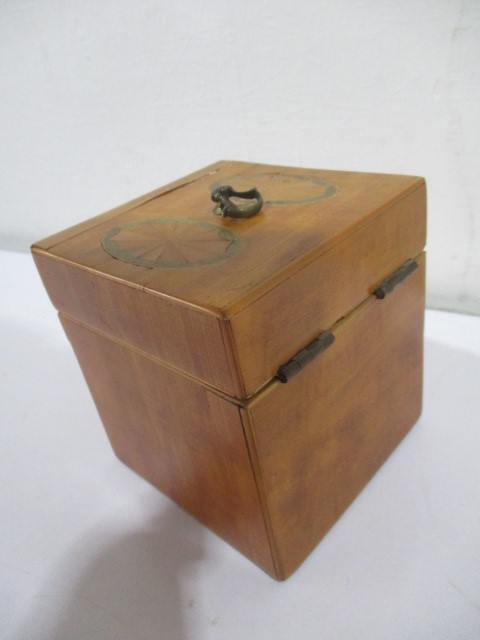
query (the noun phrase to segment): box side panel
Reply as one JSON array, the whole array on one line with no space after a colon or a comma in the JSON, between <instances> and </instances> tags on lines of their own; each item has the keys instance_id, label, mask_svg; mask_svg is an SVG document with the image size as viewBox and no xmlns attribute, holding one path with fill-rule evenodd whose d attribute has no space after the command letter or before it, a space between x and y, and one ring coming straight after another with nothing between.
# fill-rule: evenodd
<instances>
[{"instance_id":1,"label":"box side panel","mask_svg":"<svg viewBox=\"0 0 480 640\"><path fill-rule=\"evenodd\" d=\"M423 253L419 258L420 268L383 300L371 297L334 328L335 343L286 384L276 383L249 408L250 432L247 437L255 448L257 481L262 487L283 576L291 574L345 510L419 417L421 410L422 390L424 292L425 262Z\"/></svg>"},{"instance_id":2,"label":"box side panel","mask_svg":"<svg viewBox=\"0 0 480 640\"><path fill-rule=\"evenodd\" d=\"M34 253L35 262L54 306L62 313L156 357L181 371L202 381L232 396L239 394L238 389L233 380L221 330L221 320L215 315L186 305L182 305L165 297L156 296L112 279L101 276L95 272L83 269L41 253Z\"/></svg>"},{"instance_id":3,"label":"box side panel","mask_svg":"<svg viewBox=\"0 0 480 640\"><path fill-rule=\"evenodd\" d=\"M64 328L73 346L116 455L126 464L158 488L186 510L270 574L275 575L268 539L238 408L200 385L164 367L159 363L66 317L60 316Z\"/></svg>"},{"instance_id":4,"label":"box side panel","mask_svg":"<svg viewBox=\"0 0 480 640\"><path fill-rule=\"evenodd\" d=\"M425 247L426 227L426 191L423 185L315 260L232 317L231 326L238 362L247 396L255 392L274 376L279 366L323 331L330 328L339 318L346 315L372 292L376 285L408 259L418 254Z\"/></svg>"}]
</instances>

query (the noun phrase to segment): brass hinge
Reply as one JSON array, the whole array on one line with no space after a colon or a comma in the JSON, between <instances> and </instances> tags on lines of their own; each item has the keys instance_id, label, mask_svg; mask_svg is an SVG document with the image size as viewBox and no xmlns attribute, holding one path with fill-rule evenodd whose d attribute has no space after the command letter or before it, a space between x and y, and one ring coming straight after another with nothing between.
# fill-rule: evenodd
<instances>
[{"instance_id":1,"label":"brass hinge","mask_svg":"<svg viewBox=\"0 0 480 640\"><path fill-rule=\"evenodd\" d=\"M335 340L334 334L330 331L325 331L303 348L286 363L279 367L275 377L282 383L286 383L297 374L312 360L320 353L326 350ZM411 259L406 262L389 276L374 290L373 295L379 299L384 299L399 284L418 268L418 264L415 260Z\"/></svg>"},{"instance_id":2,"label":"brass hinge","mask_svg":"<svg viewBox=\"0 0 480 640\"><path fill-rule=\"evenodd\" d=\"M335 340L335 336L329 331L325 331L301 350L291 359L279 368L277 372L276 377L280 382L285 383L302 370L305 366L308 363L320 353L327 349Z\"/></svg>"},{"instance_id":3,"label":"brass hinge","mask_svg":"<svg viewBox=\"0 0 480 640\"><path fill-rule=\"evenodd\" d=\"M389 276L374 290L373 295L379 299L383 299L399 284L418 268L418 264L415 260L411 259L403 264L400 268L395 271Z\"/></svg>"}]
</instances>

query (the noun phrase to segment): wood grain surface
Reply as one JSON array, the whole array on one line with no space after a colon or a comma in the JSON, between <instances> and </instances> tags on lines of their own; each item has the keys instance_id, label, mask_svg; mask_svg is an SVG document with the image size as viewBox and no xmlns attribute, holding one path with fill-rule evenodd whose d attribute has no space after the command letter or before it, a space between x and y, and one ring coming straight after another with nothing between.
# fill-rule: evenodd
<instances>
[{"instance_id":1,"label":"wood grain surface","mask_svg":"<svg viewBox=\"0 0 480 640\"><path fill-rule=\"evenodd\" d=\"M119 458L275 578L284 580L297 568L354 499L415 422L421 412L425 259L426 193L422 178L302 169L223 161L119 208L33 245L35 262L77 356L114 449ZM217 183L230 184L239 190L259 186L266 201L262 213L246 221L213 216L209 190ZM285 385L274 378L277 368L326 329L332 331L336 341ZM371 294L380 282L415 255L420 267L381 301Z\"/></svg>"},{"instance_id":2,"label":"wood grain surface","mask_svg":"<svg viewBox=\"0 0 480 640\"><path fill-rule=\"evenodd\" d=\"M240 397L242 393L234 366L230 364L222 332L223 320L213 313L188 305L180 305L166 296L148 295L139 287L126 286L123 282L114 279L101 277L93 270L79 269L71 263L51 257L46 252L34 252L35 261L53 304L58 311L110 336L158 358L170 366L230 395Z\"/></svg>"},{"instance_id":3,"label":"wood grain surface","mask_svg":"<svg viewBox=\"0 0 480 640\"><path fill-rule=\"evenodd\" d=\"M314 548L395 448L420 415L422 402L423 334L425 260L423 254L417 258L421 267L382 301L371 296L351 314L333 327L336 342L287 384L275 382L242 412L254 468L273 544L279 579L288 577Z\"/></svg>"},{"instance_id":4,"label":"wood grain surface","mask_svg":"<svg viewBox=\"0 0 480 640\"><path fill-rule=\"evenodd\" d=\"M286 384L273 381L241 407L129 347L61 315L61 321L74 348L117 456L276 579L286 579L304 560L374 474L419 417L421 410L425 259L423 253L416 258L420 266L383 301L371 296L345 318L334 324L335 343Z\"/></svg>"},{"instance_id":5,"label":"wood grain surface","mask_svg":"<svg viewBox=\"0 0 480 640\"><path fill-rule=\"evenodd\" d=\"M298 351L341 317L346 315L372 292L379 283L408 259L422 251L426 240L426 199L425 188L421 187L401 200L313 261L230 318L231 332L243 388L247 397L257 391L274 376L278 368Z\"/></svg>"},{"instance_id":6,"label":"wood grain surface","mask_svg":"<svg viewBox=\"0 0 480 640\"><path fill-rule=\"evenodd\" d=\"M278 576L273 562L263 515L255 483L238 407L210 391L122 344L86 327L60 314L61 322L74 349L115 453L127 465L162 491L183 508L273 576Z\"/></svg>"},{"instance_id":7,"label":"wood grain surface","mask_svg":"<svg viewBox=\"0 0 480 640\"><path fill-rule=\"evenodd\" d=\"M241 399L250 397L269 381L281 363L367 296L372 286L407 259L422 250L425 242L425 181L416 177L302 169L222 161L116 210L35 244L32 249L40 272L53 303L59 311L160 358L162 361L222 392ZM244 221L213 216L209 194L213 184L230 182L238 188L259 184L264 192L265 206L259 215Z\"/></svg>"},{"instance_id":8,"label":"wood grain surface","mask_svg":"<svg viewBox=\"0 0 480 640\"><path fill-rule=\"evenodd\" d=\"M94 270L103 276L117 278L130 285L167 295L175 299L202 307L221 310L228 316L238 311L367 223L400 199L425 184L419 177L303 169L235 162L227 162L204 171L195 179L185 179L179 187L166 190L156 197L147 196L144 203L100 219L70 234L66 231L55 240L49 239L36 244L33 248L48 249L49 254ZM113 258L103 247L101 242L104 235L123 224L155 219L160 217L213 223L237 235L244 242L244 249L230 260L193 269L151 269ZM336 194L328 198L306 203L302 201L284 205L267 201L261 213L251 219L235 220L214 216L210 193L213 183L224 183L239 175L254 182L258 172L301 177L327 181L336 187ZM278 182L272 178L275 186L274 195L278 190Z\"/></svg>"}]
</instances>

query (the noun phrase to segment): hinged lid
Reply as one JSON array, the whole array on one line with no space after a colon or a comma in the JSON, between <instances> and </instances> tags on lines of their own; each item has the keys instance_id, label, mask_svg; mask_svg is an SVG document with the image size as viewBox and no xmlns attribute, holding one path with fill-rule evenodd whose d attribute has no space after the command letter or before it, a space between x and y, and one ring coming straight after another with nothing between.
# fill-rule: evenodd
<instances>
[{"instance_id":1,"label":"hinged lid","mask_svg":"<svg viewBox=\"0 0 480 640\"><path fill-rule=\"evenodd\" d=\"M228 395L244 398L253 394L273 377L279 367L374 291L386 277L423 249L425 242L425 183L420 177L302 169L223 161L129 204L39 242L33 248L37 264L54 303L60 311L140 350ZM260 212L247 219L214 216L211 191L228 184L236 191L258 190L264 202Z\"/></svg>"}]
</instances>

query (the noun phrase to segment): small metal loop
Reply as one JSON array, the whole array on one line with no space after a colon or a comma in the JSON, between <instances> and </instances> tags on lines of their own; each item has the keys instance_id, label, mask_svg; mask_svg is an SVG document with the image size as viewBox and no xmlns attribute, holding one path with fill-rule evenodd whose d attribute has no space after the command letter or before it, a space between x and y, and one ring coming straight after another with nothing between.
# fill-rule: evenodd
<instances>
[{"instance_id":1,"label":"small metal loop","mask_svg":"<svg viewBox=\"0 0 480 640\"><path fill-rule=\"evenodd\" d=\"M221 185L215 187L211 193L211 199L218 204L213 211L214 214L234 218L249 218L255 215L260 211L263 204L263 199L258 189L254 188L247 191L239 192L235 191L230 185ZM256 200L250 205L239 207L229 199L233 197Z\"/></svg>"}]
</instances>

